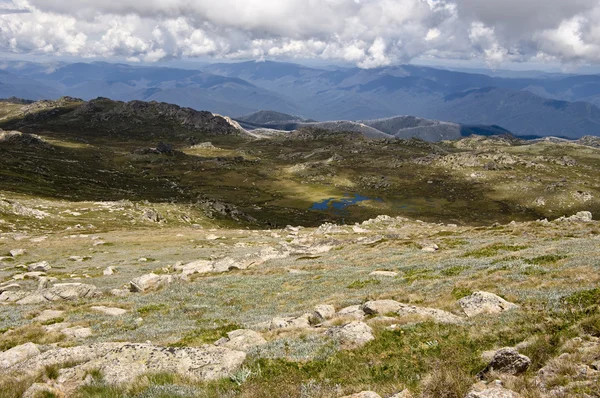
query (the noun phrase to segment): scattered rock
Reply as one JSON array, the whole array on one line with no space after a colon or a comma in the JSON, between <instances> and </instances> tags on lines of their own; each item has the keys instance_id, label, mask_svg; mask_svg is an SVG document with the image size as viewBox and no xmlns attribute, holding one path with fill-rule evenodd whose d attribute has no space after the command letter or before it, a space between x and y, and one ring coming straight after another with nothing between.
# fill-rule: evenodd
<instances>
[{"instance_id":1,"label":"scattered rock","mask_svg":"<svg viewBox=\"0 0 600 398\"><path fill-rule=\"evenodd\" d=\"M325 320L331 319L335 314L335 307L331 305L327 305L323 304L324 305L319 305L314 308L313 317L314 321L321 322Z\"/></svg>"},{"instance_id":2,"label":"scattered rock","mask_svg":"<svg viewBox=\"0 0 600 398\"><path fill-rule=\"evenodd\" d=\"M426 252L431 252L429 253L436 252L438 249L439 251L439 248L437 244L427 244L422 246L421 251Z\"/></svg>"},{"instance_id":3,"label":"scattered rock","mask_svg":"<svg viewBox=\"0 0 600 398\"><path fill-rule=\"evenodd\" d=\"M357 393L350 395L348 395L341 398L381 398L381 396L376 393L372 391L364 391Z\"/></svg>"},{"instance_id":4,"label":"scattered rock","mask_svg":"<svg viewBox=\"0 0 600 398\"><path fill-rule=\"evenodd\" d=\"M397 272L389 271L374 271L369 274L371 276L391 277L397 277L399 274Z\"/></svg>"},{"instance_id":5,"label":"scattered rock","mask_svg":"<svg viewBox=\"0 0 600 398\"><path fill-rule=\"evenodd\" d=\"M56 310L43 310L38 316L33 319L33 321L40 322L45 322L50 320L57 319L62 317L64 313L64 311Z\"/></svg>"},{"instance_id":6,"label":"scattered rock","mask_svg":"<svg viewBox=\"0 0 600 398\"><path fill-rule=\"evenodd\" d=\"M130 290L133 292L144 292L158 289L160 287L173 281L171 275L159 275L152 273L149 274L146 274L134 279L130 283Z\"/></svg>"},{"instance_id":7,"label":"scattered rock","mask_svg":"<svg viewBox=\"0 0 600 398\"><path fill-rule=\"evenodd\" d=\"M362 310L363 310L365 314L370 315L393 313L397 311L401 308L402 304L394 300L377 300L367 302L362 306Z\"/></svg>"},{"instance_id":8,"label":"scattered rock","mask_svg":"<svg viewBox=\"0 0 600 398\"><path fill-rule=\"evenodd\" d=\"M420 307L401 303L394 300L378 300L376 301L369 301L362 306L362 310L369 315L383 315L392 313L401 316L415 315L424 317L431 318L437 322L455 324L461 323L463 319L449 312L437 309L424 307Z\"/></svg>"},{"instance_id":9,"label":"scattered rock","mask_svg":"<svg viewBox=\"0 0 600 398\"><path fill-rule=\"evenodd\" d=\"M141 219L144 221L156 223L160 223L160 222L164 221L164 219L160 213L153 209L146 209L142 214Z\"/></svg>"},{"instance_id":10,"label":"scattered rock","mask_svg":"<svg viewBox=\"0 0 600 398\"><path fill-rule=\"evenodd\" d=\"M482 382L478 383L473 386L471 391L467 394L465 398L520 398L521 395L508 389L504 388L499 380L497 380L489 384L487 384Z\"/></svg>"},{"instance_id":11,"label":"scattered rock","mask_svg":"<svg viewBox=\"0 0 600 398\"><path fill-rule=\"evenodd\" d=\"M484 313L495 314L518 308L518 305L511 303L492 293L479 291L474 293L469 296L461 298L458 302L461 307L468 317L472 317Z\"/></svg>"},{"instance_id":12,"label":"scattered rock","mask_svg":"<svg viewBox=\"0 0 600 398\"><path fill-rule=\"evenodd\" d=\"M294 329L311 328L310 319L312 314L307 313L298 317L282 318L279 317L273 318L269 324L269 330L280 329Z\"/></svg>"},{"instance_id":13,"label":"scattered rock","mask_svg":"<svg viewBox=\"0 0 600 398\"><path fill-rule=\"evenodd\" d=\"M349 349L361 346L374 339L373 332L370 326L365 323L358 321L355 321L339 327L334 327L328 330L327 334L333 338L340 341L342 347Z\"/></svg>"},{"instance_id":14,"label":"scattered rock","mask_svg":"<svg viewBox=\"0 0 600 398\"><path fill-rule=\"evenodd\" d=\"M349 317L359 319L359 320L364 318L365 317L365 313L363 310L361 305L352 305L354 306L349 306L344 308L340 310L336 313L336 316L341 317Z\"/></svg>"},{"instance_id":15,"label":"scattered rock","mask_svg":"<svg viewBox=\"0 0 600 398\"><path fill-rule=\"evenodd\" d=\"M591 222L593 221L593 217L591 212L587 211L581 211L577 213L576 214L569 217L564 216L559 218L554 221L556 222Z\"/></svg>"},{"instance_id":16,"label":"scattered rock","mask_svg":"<svg viewBox=\"0 0 600 398\"><path fill-rule=\"evenodd\" d=\"M92 332L91 328L79 327L73 327L69 328L65 328L61 330L62 333L69 337L76 339L84 339L88 337L92 336Z\"/></svg>"},{"instance_id":17,"label":"scattered rock","mask_svg":"<svg viewBox=\"0 0 600 398\"><path fill-rule=\"evenodd\" d=\"M45 272L50 271L51 267L47 261L42 261L31 264L28 265L28 271L33 272Z\"/></svg>"},{"instance_id":18,"label":"scattered rock","mask_svg":"<svg viewBox=\"0 0 600 398\"><path fill-rule=\"evenodd\" d=\"M36 344L29 342L15 347L0 353L0 369L5 369L13 366L16 364L24 361L41 353Z\"/></svg>"},{"instance_id":19,"label":"scattered rock","mask_svg":"<svg viewBox=\"0 0 600 398\"><path fill-rule=\"evenodd\" d=\"M480 372L479 376L481 377L491 371L513 375L518 375L524 373L529 368L531 361L528 357L521 354L515 349L511 347L507 347L496 351L492 359L483 371Z\"/></svg>"},{"instance_id":20,"label":"scattered rock","mask_svg":"<svg viewBox=\"0 0 600 398\"><path fill-rule=\"evenodd\" d=\"M24 255L26 252L26 250L24 249L12 249L14 250L10 250L10 252L9 252L12 257L16 257Z\"/></svg>"},{"instance_id":21,"label":"scattered rock","mask_svg":"<svg viewBox=\"0 0 600 398\"><path fill-rule=\"evenodd\" d=\"M103 274L104 276L108 276L112 275L116 273L116 269L114 267L110 266L103 270Z\"/></svg>"},{"instance_id":22,"label":"scattered rock","mask_svg":"<svg viewBox=\"0 0 600 398\"><path fill-rule=\"evenodd\" d=\"M0 294L0 302L8 303L12 302L16 302L27 296L28 294L27 292L19 291L5 291L1 293Z\"/></svg>"},{"instance_id":23,"label":"scattered rock","mask_svg":"<svg viewBox=\"0 0 600 398\"><path fill-rule=\"evenodd\" d=\"M127 313L127 310L119 308L102 306L93 306L89 308L94 311L102 313L106 315L113 316L119 316L124 314Z\"/></svg>"},{"instance_id":24,"label":"scattered rock","mask_svg":"<svg viewBox=\"0 0 600 398\"><path fill-rule=\"evenodd\" d=\"M228 337L218 340L215 345L246 352L250 350L251 348L262 345L268 342L263 338L261 334L252 330L240 329L226 333Z\"/></svg>"}]
</instances>

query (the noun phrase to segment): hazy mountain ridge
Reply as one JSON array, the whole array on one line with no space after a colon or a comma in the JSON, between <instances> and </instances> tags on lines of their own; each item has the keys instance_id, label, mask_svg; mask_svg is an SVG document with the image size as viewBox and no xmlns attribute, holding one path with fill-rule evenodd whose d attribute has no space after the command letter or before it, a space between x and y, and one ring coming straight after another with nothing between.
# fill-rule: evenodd
<instances>
[{"instance_id":1,"label":"hazy mountain ridge","mask_svg":"<svg viewBox=\"0 0 600 398\"><path fill-rule=\"evenodd\" d=\"M88 99L101 96L124 101L139 100L167 102L197 109L205 109L230 116L247 115L263 109L319 120L369 120L405 114L429 119L446 120L457 124L496 125L523 136L566 136L572 138L600 134L600 109L595 106L600 95L600 75L580 76L536 73L490 76L484 74L407 65L371 69L347 68L314 68L290 63L250 62L204 65L197 70L101 63L103 62L48 65L4 62L2 73L10 78L0 79L0 97L15 96L30 99L49 99L67 95Z\"/></svg>"}]
</instances>

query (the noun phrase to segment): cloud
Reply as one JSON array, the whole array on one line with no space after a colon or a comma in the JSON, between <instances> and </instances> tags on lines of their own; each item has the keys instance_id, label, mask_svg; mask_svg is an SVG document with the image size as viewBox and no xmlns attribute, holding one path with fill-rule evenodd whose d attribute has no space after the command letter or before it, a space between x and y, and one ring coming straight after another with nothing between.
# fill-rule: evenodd
<instances>
[{"instance_id":1,"label":"cloud","mask_svg":"<svg viewBox=\"0 0 600 398\"><path fill-rule=\"evenodd\" d=\"M23 53L105 58L120 57L134 61L152 62L170 58L195 57L275 59L312 58L350 62L365 68L369 68L403 62L419 57L484 60L494 67L507 61L518 62L547 60L565 63L600 63L600 2L596 0L218 0L79 0L75 2L60 0L0 0L0 51ZM29 14L5 13L1 10L27 10Z\"/></svg>"}]
</instances>

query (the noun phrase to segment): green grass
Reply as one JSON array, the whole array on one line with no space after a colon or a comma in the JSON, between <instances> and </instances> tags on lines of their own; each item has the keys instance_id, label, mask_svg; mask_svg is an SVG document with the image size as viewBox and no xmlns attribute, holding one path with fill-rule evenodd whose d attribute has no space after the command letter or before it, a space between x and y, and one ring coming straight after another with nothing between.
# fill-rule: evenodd
<instances>
[{"instance_id":1,"label":"green grass","mask_svg":"<svg viewBox=\"0 0 600 398\"><path fill-rule=\"evenodd\" d=\"M381 281L377 279L369 279L365 280L358 280L354 281L347 286L348 289L361 289L366 287L370 285L378 285L382 282Z\"/></svg>"},{"instance_id":2,"label":"green grass","mask_svg":"<svg viewBox=\"0 0 600 398\"><path fill-rule=\"evenodd\" d=\"M527 249L529 246L519 245L509 245L498 243L497 244L489 245L476 250L470 251L464 254L463 257L484 258L493 257L504 251L509 252L515 252Z\"/></svg>"},{"instance_id":3,"label":"green grass","mask_svg":"<svg viewBox=\"0 0 600 398\"><path fill-rule=\"evenodd\" d=\"M557 262L566 258L568 257L564 255L557 255L553 254L551 255L544 255L529 259L523 259L524 262L528 264L537 265L553 264Z\"/></svg>"}]
</instances>

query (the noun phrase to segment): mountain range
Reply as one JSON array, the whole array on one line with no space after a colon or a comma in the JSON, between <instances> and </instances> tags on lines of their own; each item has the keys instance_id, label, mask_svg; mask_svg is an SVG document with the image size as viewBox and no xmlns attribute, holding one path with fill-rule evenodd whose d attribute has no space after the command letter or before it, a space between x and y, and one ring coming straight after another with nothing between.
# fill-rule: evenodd
<instances>
[{"instance_id":1,"label":"mountain range","mask_svg":"<svg viewBox=\"0 0 600 398\"><path fill-rule=\"evenodd\" d=\"M521 136L559 136L571 138L600 134L600 75L585 75L518 73L487 74L454 71L414 65L406 65L369 69L335 67L315 68L296 64L276 62L259 62L223 63L203 65L194 70L165 67L152 67L100 62L88 63L57 63L50 65L26 62L6 62L0 64L0 97L14 96L27 99L54 99L66 95L87 100L102 96L123 101L140 100L174 103L186 107L214 112L238 118L264 109L290 115L303 115L293 123L313 123L317 121L374 121L360 124L380 130L372 124L383 125L375 120L394 118L401 121L426 119L447 121L437 123L439 127L451 128L453 136L473 126L496 126ZM355 123L328 122L325 126L355 129ZM398 136L398 132L393 129L383 133ZM419 135L428 139L429 133Z\"/></svg>"}]
</instances>

